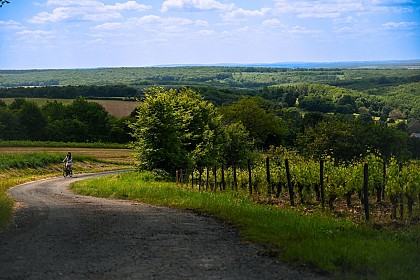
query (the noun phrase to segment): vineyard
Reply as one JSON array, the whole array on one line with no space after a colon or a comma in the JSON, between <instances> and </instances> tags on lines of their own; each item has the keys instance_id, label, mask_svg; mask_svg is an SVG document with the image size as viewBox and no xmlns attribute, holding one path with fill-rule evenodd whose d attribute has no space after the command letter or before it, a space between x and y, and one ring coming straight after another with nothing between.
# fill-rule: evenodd
<instances>
[{"instance_id":1,"label":"vineyard","mask_svg":"<svg viewBox=\"0 0 420 280\"><path fill-rule=\"evenodd\" d=\"M357 222L370 221L376 224L388 224L392 222L401 222L416 223L420 217L420 167L418 161L399 162L394 158L387 159L376 153L371 153L362 160L349 163L338 163L332 157L316 160L306 158L282 148L271 149L268 154L254 158L242 166L224 166L202 167L191 170L177 170L176 180L182 187L187 185L202 191L232 191L241 192L253 197L256 202L260 203L276 205L280 207L295 207L307 212L312 212L318 209L328 209L332 214L342 217L348 217Z\"/></svg>"}]
</instances>

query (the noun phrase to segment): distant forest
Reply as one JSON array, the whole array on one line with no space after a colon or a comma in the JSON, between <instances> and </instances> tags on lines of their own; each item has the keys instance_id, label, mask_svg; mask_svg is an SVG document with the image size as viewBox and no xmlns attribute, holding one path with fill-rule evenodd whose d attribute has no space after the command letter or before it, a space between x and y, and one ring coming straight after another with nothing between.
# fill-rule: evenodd
<instances>
[{"instance_id":1,"label":"distant forest","mask_svg":"<svg viewBox=\"0 0 420 280\"><path fill-rule=\"evenodd\" d=\"M420 119L420 69L395 68L389 69L341 69L335 68L313 69L270 68L258 67L161 67L139 68L114 68L67 70L0 70L0 98L23 98L27 97L48 98L66 98L73 99L80 96L90 99L131 99L144 97L144 89L159 85L169 88L191 87L201 93L205 99L218 106L234 102L245 96L260 96L277 104L282 107L297 107L301 110L350 114L368 113L373 116L386 120L391 112L391 119Z\"/></svg>"},{"instance_id":2,"label":"distant forest","mask_svg":"<svg viewBox=\"0 0 420 280\"><path fill-rule=\"evenodd\" d=\"M0 98L24 98L75 99L82 97L86 99L98 99L143 100L147 91L152 87L159 86L168 89L189 88L203 96L204 100L211 102L226 115L230 107L244 102L244 98L250 98L262 109L277 116L279 122L283 121L283 125L297 117L295 112L299 112L302 118L309 113L340 116L341 120L357 119L366 122L372 122L397 130L408 136L420 132L420 68L363 69L349 69L329 68L319 69L307 68L303 69L256 67L221 67L190 66L186 67L113 68L68 70L0 70ZM296 145L298 134L303 132L303 128L286 125L286 129L272 144ZM88 141L105 141L118 138L120 142L130 141L129 137L116 136L128 130L122 120L113 120L110 126L120 132L110 137L105 132L99 139L88 137ZM19 117L20 103L15 103L15 108L2 104L3 117L11 112ZM415 144L410 152L415 157L419 157ZM129 117L135 119L135 112ZM21 128L20 135L26 135ZM39 138L45 140L46 134Z\"/></svg>"}]
</instances>

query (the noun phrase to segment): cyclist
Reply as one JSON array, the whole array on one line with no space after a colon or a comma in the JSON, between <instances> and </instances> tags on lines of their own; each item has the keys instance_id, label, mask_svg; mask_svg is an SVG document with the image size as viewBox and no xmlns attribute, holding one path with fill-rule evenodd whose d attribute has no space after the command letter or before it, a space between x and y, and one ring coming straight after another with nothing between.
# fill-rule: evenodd
<instances>
[{"instance_id":1,"label":"cyclist","mask_svg":"<svg viewBox=\"0 0 420 280\"><path fill-rule=\"evenodd\" d=\"M68 152L66 156L62 162L66 163L65 164L65 168L69 170L72 170L72 165L73 165L71 152Z\"/></svg>"}]
</instances>

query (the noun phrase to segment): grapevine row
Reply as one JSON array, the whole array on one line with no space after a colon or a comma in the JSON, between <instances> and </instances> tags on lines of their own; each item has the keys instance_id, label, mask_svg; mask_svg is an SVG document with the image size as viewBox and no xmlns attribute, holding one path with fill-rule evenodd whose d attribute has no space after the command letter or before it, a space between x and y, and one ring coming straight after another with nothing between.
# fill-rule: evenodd
<instances>
[{"instance_id":1,"label":"grapevine row","mask_svg":"<svg viewBox=\"0 0 420 280\"><path fill-rule=\"evenodd\" d=\"M362 160L346 163L338 163L331 157L327 157L321 160L308 159L282 148L275 148L265 155L248 161L248 165L208 167L195 168L193 172L177 171L177 182L188 182L192 188L196 187L202 190L232 190L246 192L250 194L256 194L260 197L277 198L288 193L291 205L298 203L303 205L317 201L327 204L330 209L334 209L334 202L339 198L344 199L349 208L354 205L354 197L359 198L362 206L364 202L364 169L367 168L368 172L366 179L366 194L370 197L376 197L376 201L380 203L386 200L391 202L392 208L392 217L396 219L398 205L400 209L400 216L403 216L402 201L407 201L408 215L412 215L414 206L420 203L420 166L418 162L414 161L402 163L393 158L385 159L379 154L371 153Z\"/></svg>"}]
</instances>

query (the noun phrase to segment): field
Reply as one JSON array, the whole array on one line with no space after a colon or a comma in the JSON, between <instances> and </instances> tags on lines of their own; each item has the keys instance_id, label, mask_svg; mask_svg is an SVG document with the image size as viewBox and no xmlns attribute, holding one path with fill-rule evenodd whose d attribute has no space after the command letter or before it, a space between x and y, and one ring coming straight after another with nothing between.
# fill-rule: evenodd
<instances>
[{"instance_id":1,"label":"field","mask_svg":"<svg viewBox=\"0 0 420 280\"><path fill-rule=\"evenodd\" d=\"M73 156L89 156L105 162L113 163L117 163L130 164L134 163L134 159L132 151L128 149L118 149L96 148L83 148L51 147L0 147L0 154L11 154L18 155L36 153L59 154L63 154L63 159L69 150Z\"/></svg>"},{"instance_id":2,"label":"field","mask_svg":"<svg viewBox=\"0 0 420 280\"><path fill-rule=\"evenodd\" d=\"M98 103L102 105L111 115L119 118L130 115L130 114L134 109L138 103L134 101L112 100L89 100L89 101ZM36 104L41 106L45 104L49 101L56 101L64 105L68 105L72 103L73 99L61 99L39 98L25 98L26 100L31 101L36 103ZM7 104L12 103L16 98L0 98Z\"/></svg>"}]
</instances>

